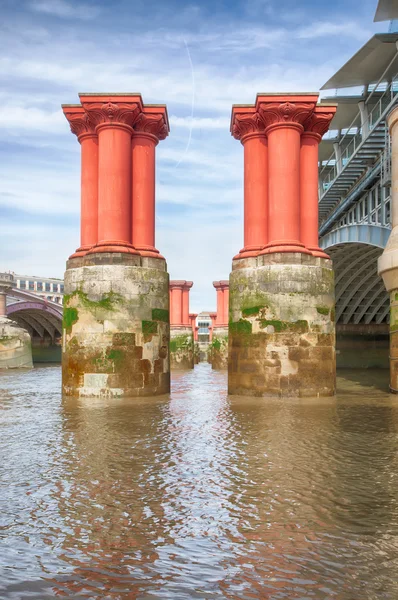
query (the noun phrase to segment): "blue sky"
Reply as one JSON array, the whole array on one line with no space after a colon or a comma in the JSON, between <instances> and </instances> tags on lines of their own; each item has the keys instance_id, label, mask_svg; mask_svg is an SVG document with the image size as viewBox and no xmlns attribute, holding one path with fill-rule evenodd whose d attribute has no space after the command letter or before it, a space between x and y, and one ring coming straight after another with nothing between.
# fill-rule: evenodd
<instances>
[{"instance_id":1,"label":"blue sky","mask_svg":"<svg viewBox=\"0 0 398 600\"><path fill-rule=\"evenodd\" d=\"M191 2L179 0L0 0L1 17L0 30L0 196L1 268L27 274L62 277L67 256L79 245L79 224L80 148L61 112L60 104L78 102L77 92L141 92L145 103L167 103L171 127L170 136L157 148L157 247L167 259L171 279L192 279L191 310L215 309L216 298L212 280L228 279L232 257L243 245L243 147L229 135L229 122L232 103L253 103L256 92L295 91L315 91L377 31L386 31L389 23L373 24L377 0L250 0L239 2L220 0Z\"/></svg>"}]
</instances>

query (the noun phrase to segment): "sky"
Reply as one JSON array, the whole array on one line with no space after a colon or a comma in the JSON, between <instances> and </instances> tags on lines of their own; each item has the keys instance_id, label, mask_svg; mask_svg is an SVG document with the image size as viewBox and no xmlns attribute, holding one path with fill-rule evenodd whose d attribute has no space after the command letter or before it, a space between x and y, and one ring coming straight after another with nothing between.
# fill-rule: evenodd
<instances>
[{"instance_id":1,"label":"sky","mask_svg":"<svg viewBox=\"0 0 398 600\"><path fill-rule=\"evenodd\" d=\"M23 274L63 278L66 259L79 245L80 181L80 147L61 111L61 103L78 103L78 92L141 92L144 103L167 103L171 133L157 148L156 199L156 246L166 258L171 279L193 280L190 312L216 309L216 293L211 281L229 278L232 258L243 246L243 147L230 136L229 125L232 104L253 103L257 92L317 91L374 33L387 31L388 23L372 23L377 0L197 0L0 0L0 268Z\"/></svg>"}]
</instances>

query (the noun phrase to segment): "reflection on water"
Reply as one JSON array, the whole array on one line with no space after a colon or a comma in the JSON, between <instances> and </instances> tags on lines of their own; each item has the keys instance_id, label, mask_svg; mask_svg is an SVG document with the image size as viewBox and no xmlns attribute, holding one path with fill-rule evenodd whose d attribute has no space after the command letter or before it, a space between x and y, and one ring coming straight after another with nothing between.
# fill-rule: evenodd
<instances>
[{"instance_id":1,"label":"reflection on water","mask_svg":"<svg viewBox=\"0 0 398 600\"><path fill-rule=\"evenodd\" d=\"M339 399L294 401L287 402L226 397L226 376L201 363L190 373L174 375L171 397L134 400L73 400L60 398L60 367L51 367L0 375L0 473L2 486L0 520L0 598L44 600L48 598L125 599L326 599L353 600L398 598L398 399L386 393L387 372L348 372L339 380Z\"/></svg>"}]
</instances>

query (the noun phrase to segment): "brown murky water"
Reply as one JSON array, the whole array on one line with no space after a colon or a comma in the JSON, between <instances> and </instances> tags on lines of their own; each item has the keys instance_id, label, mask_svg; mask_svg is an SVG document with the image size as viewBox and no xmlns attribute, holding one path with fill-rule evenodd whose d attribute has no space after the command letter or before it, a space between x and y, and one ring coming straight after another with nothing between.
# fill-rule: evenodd
<instances>
[{"instance_id":1,"label":"brown murky water","mask_svg":"<svg viewBox=\"0 0 398 600\"><path fill-rule=\"evenodd\" d=\"M226 375L213 372L203 363L190 373L174 375L171 398L124 401L116 400L61 400L59 367L40 368L31 372L3 374L0 378L0 485L0 598L45 600L49 598L124 599L326 599L353 600L398 598L398 399L386 393L387 372L346 372L340 380L338 400L285 402L226 397Z\"/></svg>"}]
</instances>

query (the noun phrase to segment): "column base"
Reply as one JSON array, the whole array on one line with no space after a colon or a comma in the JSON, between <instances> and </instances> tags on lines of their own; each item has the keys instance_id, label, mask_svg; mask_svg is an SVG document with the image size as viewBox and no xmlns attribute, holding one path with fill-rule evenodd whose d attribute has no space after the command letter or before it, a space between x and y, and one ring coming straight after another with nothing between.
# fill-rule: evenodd
<instances>
[{"instance_id":1,"label":"column base","mask_svg":"<svg viewBox=\"0 0 398 600\"><path fill-rule=\"evenodd\" d=\"M253 257L257 256L264 247L263 245L256 245L258 246L252 245L254 246L246 246L242 249L240 250L238 254L233 257L233 260L237 260L237 259Z\"/></svg>"},{"instance_id":2,"label":"column base","mask_svg":"<svg viewBox=\"0 0 398 600\"><path fill-rule=\"evenodd\" d=\"M263 248L259 253L259 255L274 253L296 253L311 254L311 251L308 249L301 243L297 240L276 240L263 247Z\"/></svg>"},{"instance_id":3,"label":"column base","mask_svg":"<svg viewBox=\"0 0 398 600\"><path fill-rule=\"evenodd\" d=\"M228 325L223 325L217 326L213 328L213 337L212 341L209 346L210 361L212 365L212 369L217 370L228 370Z\"/></svg>"},{"instance_id":4,"label":"column base","mask_svg":"<svg viewBox=\"0 0 398 600\"><path fill-rule=\"evenodd\" d=\"M308 250L310 251L312 255L316 257L323 258L330 260L330 256L326 253L319 247L315 246L307 246Z\"/></svg>"},{"instance_id":5,"label":"column base","mask_svg":"<svg viewBox=\"0 0 398 600\"><path fill-rule=\"evenodd\" d=\"M155 247L152 246L138 245L134 248L143 256L145 256L159 258L164 258Z\"/></svg>"},{"instance_id":6,"label":"column base","mask_svg":"<svg viewBox=\"0 0 398 600\"><path fill-rule=\"evenodd\" d=\"M5 316L0 316L0 370L15 368L33 368L32 356L31 339L29 333L9 318Z\"/></svg>"},{"instance_id":7,"label":"column base","mask_svg":"<svg viewBox=\"0 0 398 600\"><path fill-rule=\"evenodd\" d=\"M234 261L230 281L230 305L228 379L228 390L230 394L256 396L299 397L325 397L334 395L336 380L334 304L334 280L331 260L304 254L274 253L243 261L241 266Z\"/></svg>"},{"instance_id":8,"label":"column base","mask_svg":"<svg viewBox=\"0 0 398 600\"><path fill-rule=\"evenodd\" d=\"M108 240L106 241L102 241L91 247L92 248L86 254L106 253L111 253L113 252L129 254L140 254L133 245L127 242L118 240Z\"/></svg>"},{"instance_id":9,"label":"column base","mask_svg":"<svg viewBox=\"0 0 398 600\"><path fill-rule=\"evenodd\" d=\"M189 370L194 368L194 345L192 327L185 325L178 326L174 325L170 327L170 365L172 370Z\"/></svg>"},{"instance_id":10,"label":"column base","mask_svg":"<svg viewBox=\"0 0 398 600\"><path fill-rule=\"evenodd\" d=\"M70 259L85 256L90 249L94 246L90 245L86 245L78 248L69 258Z\"/></svg>"},{"instance_id":11,"label":"column base","mask_svg":"<svg viewBox=\"0 0 398 600\"><path fill-rule=\"evenodd\" d=\"M122 254L119 249L119 254L91 254L68 261L65 276L62 361L62 379L63 393L68 396L121 397L151 396L170 393L169 334L169 279L164 260Z\"/></svg>"}]
</instances>

